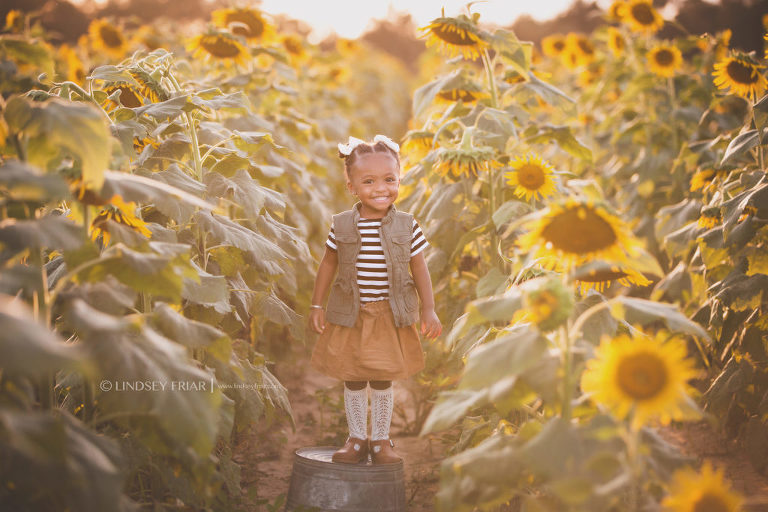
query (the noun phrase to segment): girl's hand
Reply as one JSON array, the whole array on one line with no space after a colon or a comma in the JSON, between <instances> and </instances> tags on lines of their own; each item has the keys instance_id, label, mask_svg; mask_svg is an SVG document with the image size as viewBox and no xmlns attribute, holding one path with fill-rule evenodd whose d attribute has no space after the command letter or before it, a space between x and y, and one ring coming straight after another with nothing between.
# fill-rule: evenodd
<instances>
[{"instance_id":1,"label":"girl's hand","mask_svg":"<svg viewBox=\"0 0 768 512\"><path fill-rule=\"evenodd\" d=\"M309 316L309 322L311 329L320 334L324 331L325 327L325 312L323 309L311 308Z\"/></svg>"},{"instance_id":2,"label":"girl's hand","mask_svg":"<svg viewBox=\"0 0 768 512\"><path fill-rule=\"evenodd\" d=\"M433 308L429 309L423 309L421 313L421 333L427 337L427 338L434 339L442 333L442 326Z\"/></svg>"}]
</instances>

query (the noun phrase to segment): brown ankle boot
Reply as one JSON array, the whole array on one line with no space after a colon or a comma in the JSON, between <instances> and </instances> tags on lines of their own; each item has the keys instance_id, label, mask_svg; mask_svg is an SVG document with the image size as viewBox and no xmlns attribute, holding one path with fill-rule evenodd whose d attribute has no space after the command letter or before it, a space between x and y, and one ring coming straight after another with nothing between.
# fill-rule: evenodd
<instances>
[{"instance_id":1,"label":"brown ankle boot","mask_svg":"<svg viewBox=\"0 0 768 512\"><path fill-rule=\"evenodd\" d=\"M342 463L356 464L367 460L368 452L368 440L350 437L348 437L344 446L332 455L332 461Z\"/></svg>"},{"instance_id":2,"label":"brown ankle boot","mask_svg":"<svg viewBox=\"0 0 768 512\"><path fill-rule=\"evenodd\" d=\"M370 441L369 451L370 450L372 460L374 464L388 464L401 462L402 458L394 451L394 444L389 438L384 440Z\"/></svg>"}]
</instances>

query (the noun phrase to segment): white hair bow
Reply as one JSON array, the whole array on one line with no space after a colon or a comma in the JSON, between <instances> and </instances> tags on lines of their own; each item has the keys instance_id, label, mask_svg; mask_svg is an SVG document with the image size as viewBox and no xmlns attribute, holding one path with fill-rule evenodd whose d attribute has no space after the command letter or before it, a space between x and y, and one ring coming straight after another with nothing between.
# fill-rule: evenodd
<instances>
[{"instance_id":1,"label":"white hair bow","mask_svg":"<svg viewBox=\"0 0 768 512\"><path fill-rule=\"evenodd\" d=\"M348 157L356 147L365 143L363 140L350 136L348 140L347 144L338 143L338 148L340 153ZM385 135L377 134L373 140L374 143L381 142L394 151L395 153L399 153L400 146Z\"/></svg>"}]
</instances>

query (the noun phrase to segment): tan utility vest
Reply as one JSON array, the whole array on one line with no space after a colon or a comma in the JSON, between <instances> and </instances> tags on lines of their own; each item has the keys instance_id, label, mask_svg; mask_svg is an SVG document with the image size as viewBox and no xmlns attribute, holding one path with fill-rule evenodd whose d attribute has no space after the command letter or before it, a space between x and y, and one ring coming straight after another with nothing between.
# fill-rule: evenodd
<instances>
[{"instance_id":1,"label":"tan utility vest","mask_svg":"<svg viewBox=\"0 0 768 512\"><path fill-rule=\"evenodd\" d=\"M393 204L381 221L380 236L387 268L389 289L389 300L397 327L402 327L418 322L418 297L414 282L409 271L410 256L413 233L413 215L398 211ZM337 247L338 271L336 278L332 285L326 309L326 320L334 324L353 327L360 309L360 294L357 282L356 260L362 244L358 226L360 201L352 209L333 216L334 233Z\"/></svg>"}]
</instances>

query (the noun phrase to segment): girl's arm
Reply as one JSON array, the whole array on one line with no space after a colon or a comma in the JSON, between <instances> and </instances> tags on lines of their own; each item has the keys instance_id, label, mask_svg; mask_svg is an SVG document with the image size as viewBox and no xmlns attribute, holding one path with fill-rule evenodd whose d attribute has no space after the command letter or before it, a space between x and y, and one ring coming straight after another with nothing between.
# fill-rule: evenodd
<instances>
[{"instance_id":1,"label":"girl's arm","mask_svg":"<svg viewBox=\"0 0 768 512\"><path fill-rule=\"evenodd\" d=\"M435 305L430 274L429 274L423 251L410 258L410 267L421 302L421 333L430 338L435 338L441 334L442 327L438 318L434 310Z\"/></svg>"},{"instance_id":2,"label":"girl's arm","mask_svg":"<svg viewBox=\"0 0 768 512\"><path fill-rule=\"evenodd\" d=\"M320 263L316 277L312 299L312 304L319 305L324 305L329 288L337 270L338 262L337 252L326 246L324 255ZM325 327L325 313L324 309L311 308L309 318L310 327L317 333L322 333Z\"/></svg>"}]
</instances>

